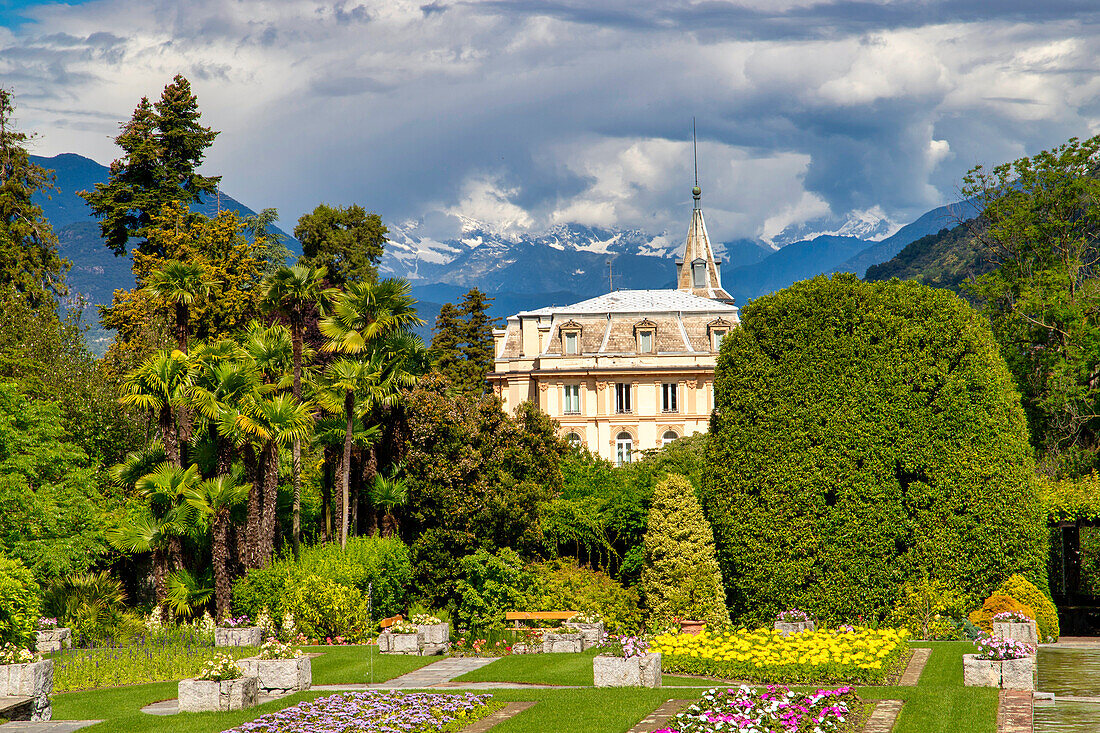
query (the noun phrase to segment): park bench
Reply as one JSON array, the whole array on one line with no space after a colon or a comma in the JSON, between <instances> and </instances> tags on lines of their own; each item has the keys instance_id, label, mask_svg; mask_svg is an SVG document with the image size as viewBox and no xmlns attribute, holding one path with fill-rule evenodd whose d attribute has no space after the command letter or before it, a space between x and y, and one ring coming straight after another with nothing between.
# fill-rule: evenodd
<instances>
[{"instance_id":1,"label":"park bench","mask_svg":"<svg viewBox=\"0 0 1100 733\"><path fill-rule=\"evenodd\" d=\"M400 622L404 620L403 616L400 614L388 618L382 619L379 623L380 628L384 629L388 628L396 623Z\"/></svg>"},{"instance_id":2,"label":"park bench","mask_svg":"<svg viewBox=\"0 0 1100 733\"><path fill-rule=\"evenodd\" d=\"M512 612L506 612L506 620L514 622L515 628L521 628L521 621L566 621L576 615L577 611L551 611L525 612L516 611Z\"/></svg>"}]
</instances>

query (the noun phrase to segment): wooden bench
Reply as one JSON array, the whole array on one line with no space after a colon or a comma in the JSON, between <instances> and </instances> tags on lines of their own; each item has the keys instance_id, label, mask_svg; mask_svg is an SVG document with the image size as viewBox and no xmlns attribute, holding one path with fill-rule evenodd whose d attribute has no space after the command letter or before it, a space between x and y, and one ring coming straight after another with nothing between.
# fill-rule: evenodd
<instances>
[{"instance_id":1,"label":"wooden bench","mask_svg":"<svg viewBox=\"0 0 1100 733\"><path fill-rule=\"evenodd\" d=\"M513 621L516 628L520 628L522 621L566 621L576 615L577 611L555 611L533 612L520 612L506 612L506 621Z\"/></svg>"},{"instance_id":2,"label":"wooden bench","mask_svg":"<svg viewBox=\"0 0 1100 733\"><path fill-rule=\"evenodd\" d=\"M404 620L403 615L399 614L392 617L382 619L379 623L380 628L384 629L388 628L396 623L403 621Z\"/></svg>"}]
</instances>

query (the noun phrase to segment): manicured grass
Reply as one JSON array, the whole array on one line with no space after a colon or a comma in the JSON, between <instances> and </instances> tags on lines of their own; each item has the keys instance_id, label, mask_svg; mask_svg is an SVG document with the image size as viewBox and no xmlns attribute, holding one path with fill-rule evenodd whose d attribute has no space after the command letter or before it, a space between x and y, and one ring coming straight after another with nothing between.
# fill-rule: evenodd
<instances>
[{"instance_id":1,"label":"manicured grass","mask_svg":"<svg viewBox=\"0 0 1100 733\"><path fill-rule=\"evenodd\" d=\"M415 670L442 658L384 654L380 654L375 646L309 646L301 648L308 653L322 652L323 656L312 658L311 665L314 684L368 684L372 682L371 668L373 664L373 682L383 682Z\"/></svg>"},{"instance_id":2,"label":"manicured grass","mask_svg":"<svg viewBox=\"0 0 1100 733\"><path fill-rule=\"evenodd\" d=\"M505 682L571 686L593 686L593 657L597 655L597 650L593 649L581 654L531 654L509 655L481 668L457 677L456 681L475 683L480 682Z\"/></svg>"}]
</instances>

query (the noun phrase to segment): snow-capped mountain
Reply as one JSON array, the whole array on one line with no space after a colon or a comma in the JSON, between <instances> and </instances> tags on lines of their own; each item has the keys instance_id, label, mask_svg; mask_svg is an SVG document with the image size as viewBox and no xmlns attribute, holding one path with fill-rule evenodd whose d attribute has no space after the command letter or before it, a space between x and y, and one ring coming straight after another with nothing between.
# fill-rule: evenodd
<instances>
[{"instance_id":1,"label":"snow-capped mountain","mask_svg":"<svg viewBox=\"0 0 1100 733\"><path fill-rule=\"evenodd\" d=\"M853 237L870 242L877 242L894 234L902 225L892 221L878 205L868 209L853 211L843 217L827 216L788 226L769 240L773 246L780 248L795 242L812 240L822 236L830 236Z\"/></svg>"}]
</instances>

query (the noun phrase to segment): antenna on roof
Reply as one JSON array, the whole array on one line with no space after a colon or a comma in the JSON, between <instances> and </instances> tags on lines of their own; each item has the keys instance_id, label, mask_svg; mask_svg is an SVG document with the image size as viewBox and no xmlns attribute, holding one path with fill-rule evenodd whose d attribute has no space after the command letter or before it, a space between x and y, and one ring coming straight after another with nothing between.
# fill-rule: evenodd
<instances>
[{"instance_id":1,"label":"antenna on roof","mask_svg":"<svg viewBox=\"0 0 1100 733\"><path fill-rule=\"evenodd\" d=\"M613 283L613 259L609 259L605 261L609 268L609 292L614 292Z\"/></svg>"}]
</instances>

